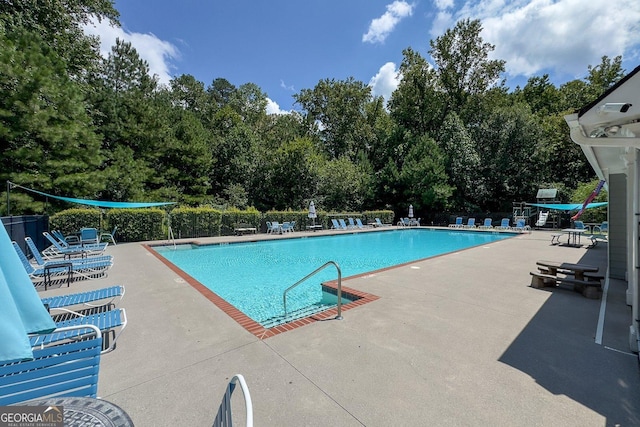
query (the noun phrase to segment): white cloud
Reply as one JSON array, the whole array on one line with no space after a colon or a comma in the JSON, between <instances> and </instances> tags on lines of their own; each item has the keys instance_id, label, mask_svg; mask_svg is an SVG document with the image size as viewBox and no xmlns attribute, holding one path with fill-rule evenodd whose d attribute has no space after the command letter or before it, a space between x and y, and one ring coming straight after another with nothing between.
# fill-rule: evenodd
<instances>
[{"instance_id":1,"label":"white cloud","mask_svg":"<svg viewBox=\"0 0 640 427\"><path fill-rule=\"evenodd\" d=\"M397 88L400 81L400 77L398 72L396 69L396 64L392 62L388 62L383 65L375 76L371 78L369 85L372 89L372 94L375 96L381 96L388 102L393 92Z\"/></svg>"},{"instance_id":2,"label":"white cloud","mask_svg":"<svg viewBox=\"0 0 640 427\"><path fill-rule=\"evenodd\" d=\"M267 114L290 114L291 112L292 111L281 110L279 104L269 98L266 98L267 102L266 111Z\"/></svg>"},{"instance_id":3,"label":"white cloud","mask_svg":"<svg viewBox=\"0 0 640 427\"><path fill-rule=\"evenodd\" d=\"M293 85L286 85L285 83L281 78L280 83L280 87L283 88L288 91L295 91L295 89Z\"/></svg>"},{"instance_id":4,"label":"white cloud","mask_svg":"<svg viewBox=\"0 0 640 427\"><path fill-rule=\"evenodd\" d=\"M544 72L566 75L577 78L586 74L588 65L599 65L602 56L613 57L624 54L624 60L631 59L626 55L637 56L640 37L640 2L636 0L555 0L518 0L511 2L500 0L468 0L451 19L447 26L445 19L434 21L431 35L440 36L446 28L452 28L456 21L466 18L481 20L483 27L482 38L496 47L491 57L505 60L509 76L529 76Z\"/></svg>"},{"instance_id":5,"label":"white cloud","mask_svg":"<svg viewBox=\"0 0 640 427\"><path fill-rule=\"evenodd\" d=\"M444 10L448 9L453 8L454 4L454 0L434 0L434 4L437 9L440 10Z\"/></svg>"},{"instance_id":6,"label":"white cloud","mask_svg":"<svg viewBox=\"0 0 640 427\"><path fill-rule=\"evenodd\" d=\"M130 33L119 27L112 27L105 19L101 22L88 23L84 28L86 34L94 35L100 37L100 47L101 55L106 58L111 51L111 47L115 45L116 38L131 43L138 53L140 57L148 62L151 75L157 75L160 84L168 84L172 76L170 70L174 68L171 61L180 58L180 53L176 46L168 42L157 38L154 34Z\"/></svg>"},{"instance_id":7,"label":"white cloud","mask_svg":"<svg viewBox=\"0 0 640 427\"><path fill-rule=\"evenodd\" d=\"M412 15L413 11L414 5L401 0L397 0L386 6L387 10L381 17L373 19L371 22L367 33L362 36L362 41L372 43L384 42L387 37L394 29L397 24L404 18Z\"/></svg>"}]
</instances>

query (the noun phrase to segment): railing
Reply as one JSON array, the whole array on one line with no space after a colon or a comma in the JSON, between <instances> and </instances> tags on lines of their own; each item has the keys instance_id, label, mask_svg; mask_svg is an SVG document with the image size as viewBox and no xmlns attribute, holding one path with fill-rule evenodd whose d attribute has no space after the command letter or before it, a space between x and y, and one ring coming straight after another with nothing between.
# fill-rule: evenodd
<instances>
[{"instance_id":1,"label":"railing","mask_svg":"<svg viewBox=\"0 0 640 427\"><path fill-rule=\"evenodd\" d=\"M337 315L334 319L342 320L341 309L341 295L342 291L341 284L341 270L339 266L335 261L329 261L323 265L312 272L288 288L284 291L283 296L284 314L286 319L287 312L287 308L286 297L288 292L330 265L332 265L336 267L338 273L337 288Z\"/></svg>"},{"instance_id":2,"label":"railing","mask_svg":"<svg viewBox=\"0 0 640 427\"><path fill-rule=\"evenodd\" d=\"M176 248L176 244L173 232L171 226L168 226L168 240L169 242L173 242L173 247L175 251Z\"/></svg>"}]
</instances>

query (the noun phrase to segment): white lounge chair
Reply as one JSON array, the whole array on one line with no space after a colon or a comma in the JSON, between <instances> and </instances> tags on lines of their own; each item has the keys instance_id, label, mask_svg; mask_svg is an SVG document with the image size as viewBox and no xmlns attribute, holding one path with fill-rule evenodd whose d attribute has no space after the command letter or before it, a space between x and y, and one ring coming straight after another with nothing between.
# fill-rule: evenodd
<instances>
[{"instance_id":1,"label":"white lounge chair","mask_svg":"<svg viewBox=\"0 0 640 427\"><path fill-rule=\"evenodd\" d=\"M376 226L379 227L388 226L392 226L392 224L381 223L383 222L379 219L381 218L375 218Z\"/></svg>"},{"instance_id":2,"label":"white lounge chair","mask_svg":"<svg viewBox=\"0 0 640 427\"><path fill-rule=\"evenodd\" d=\"M483 230L491 229L493 228L492 223L492 219L490 218L485 218L483 223L484 224L477 227L480 229L485 229Z\"/></svg>"},{"instance_id":3,"label":"white lounge chair","mask_svg":"<svg viewBox=\"0 0 640 427\"><path fill-rule=\"evenodd\" d=\"M510 222L509 218L503 218L501 221L500 227L499 225L497 228L499 230L511 230Z\"/></svg>"},{"instance_id":4,"label":"white lounge chair","mask_svg":"<svg viewBox=\"0 0 640 427\"><path fill-rule=\"evenodd\" d=\"M459 228L463 227L463 218L461 217L457 217L455 223L451 224L448 225L449 228Z\"/></svg>"},{"instance_id":5,"label":"white lounge chair","mask_svg":"<svg viewBox=\"0 0 640 427\"><path fill-rule=\"evenodd\" d=\"M244 396L245 406L245 420L247 427L253 427L253 413L252 402L249 390L244 378L241 374L236 374L229 382L221 402L212 427L224 427L233 425L233 420L231 406L231 400L233 392L239 383Z\"/></svg>"}]
</instances>

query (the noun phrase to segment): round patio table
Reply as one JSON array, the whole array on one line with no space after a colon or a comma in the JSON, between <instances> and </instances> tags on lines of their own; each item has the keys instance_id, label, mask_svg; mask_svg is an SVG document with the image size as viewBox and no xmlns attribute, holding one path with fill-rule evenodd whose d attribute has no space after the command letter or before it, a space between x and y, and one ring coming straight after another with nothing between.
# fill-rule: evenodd
<instances>
[{"instance_id":1,"label":"round patio table","mask_svg":"<svg viewBox=\"0 0 640 427\"><path fill-rule=\"evenodd\" d=\"M135 426L128 414L117 405L106 400L86 397L59 397L34 400L18 404L18 406L63 406L64 426L75 426L82 427L86 426L105 427L126 427Z\"/></svg>"}]
</instances>

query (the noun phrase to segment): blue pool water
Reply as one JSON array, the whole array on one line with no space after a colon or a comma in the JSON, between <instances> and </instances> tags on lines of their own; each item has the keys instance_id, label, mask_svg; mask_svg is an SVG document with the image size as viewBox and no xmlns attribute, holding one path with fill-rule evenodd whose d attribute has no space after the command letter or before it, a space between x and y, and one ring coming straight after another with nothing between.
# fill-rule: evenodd
<instances>
[{"instance_id":1,"label":"blue pool water","mask_svg":"<svg viewBox=\"0 0 640 427\"><path fill-rule=\"evenodd\" d=\"M349 233L340 235L199 246L181 245L177 247L154 247L156 251L175 265L251 318L264 325L284 314L283 291L328 261L334 261L339 264L343 278L447 253L512 237L509 233L455 231L424 229L410 229L367 233ZM287 311L303 310L309 306L333 303L319 285L323 282L337 279L336 268L328 267L287 294Z\"/></svg>"}]
</instances>

